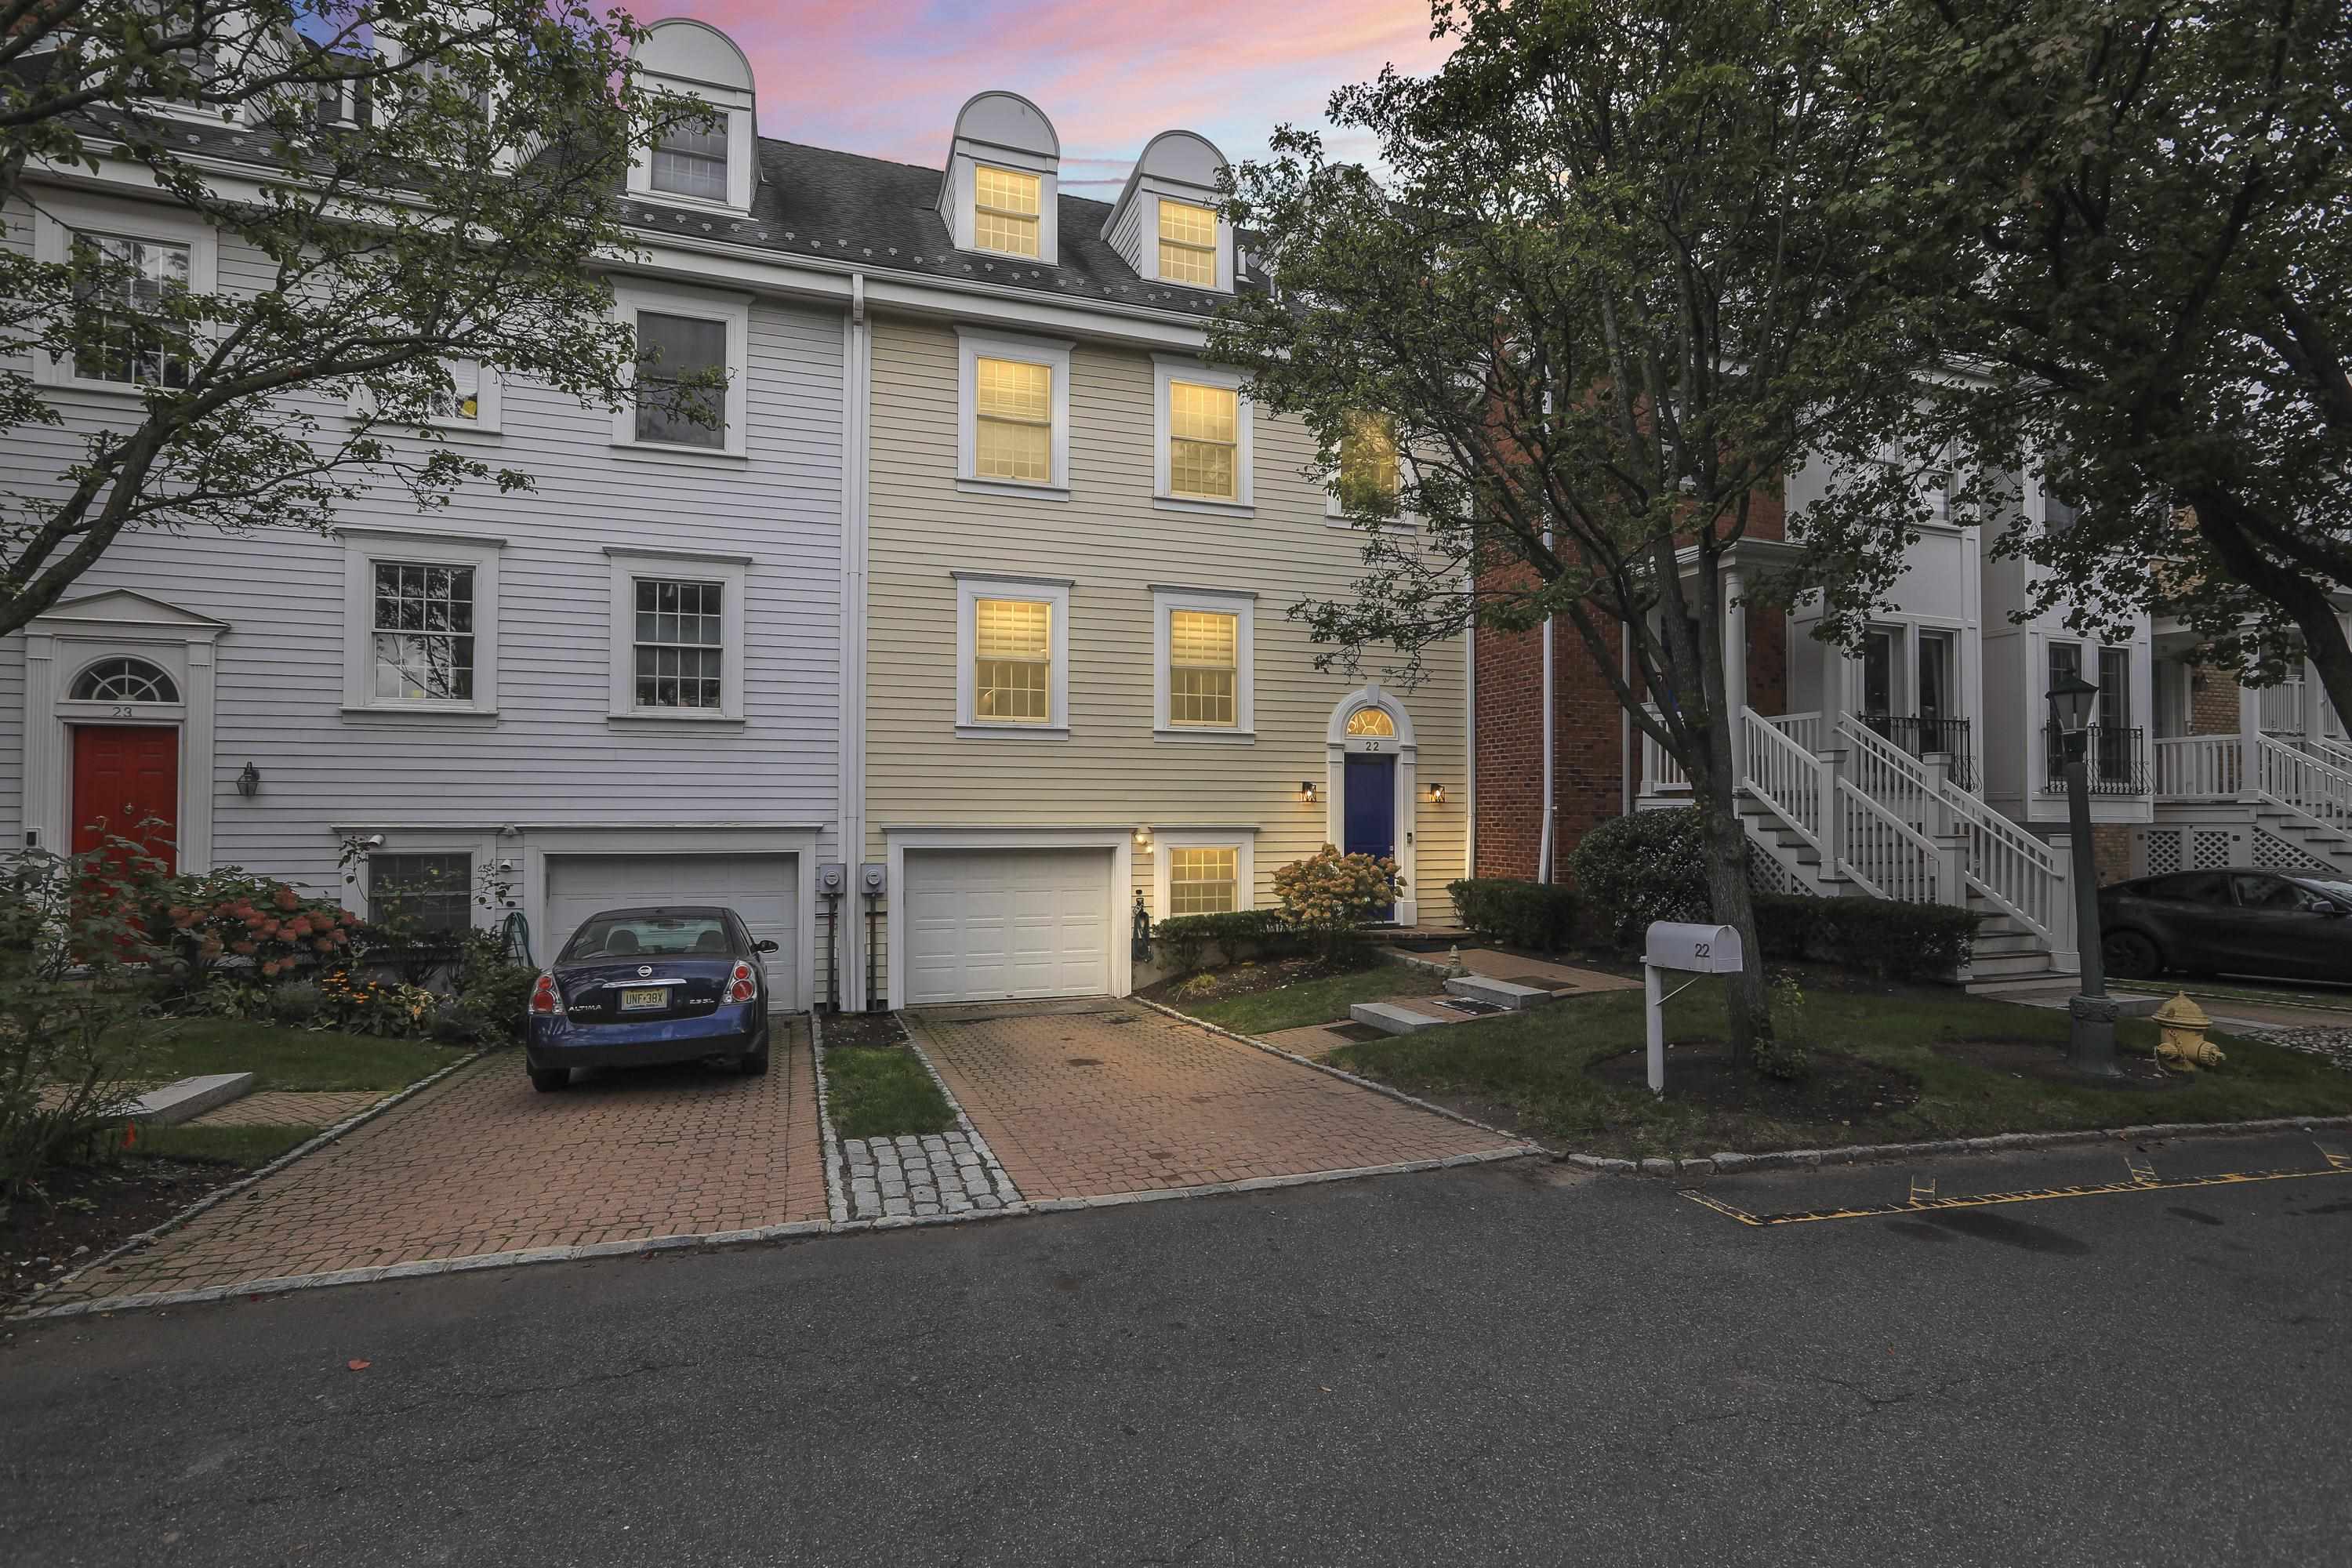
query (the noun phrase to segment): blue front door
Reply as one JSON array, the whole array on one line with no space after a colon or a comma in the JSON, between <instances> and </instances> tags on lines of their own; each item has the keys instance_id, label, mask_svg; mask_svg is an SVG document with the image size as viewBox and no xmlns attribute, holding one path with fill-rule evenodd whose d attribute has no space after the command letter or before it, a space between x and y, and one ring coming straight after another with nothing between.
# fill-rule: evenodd
<instances>
[{"instance_id":1,"label":"blue front door","mask_svg":"<svg viewBox=\"0 0 2352 1568\"><path fill-rule=\"evenodd\" d=\"M1395 756L1351 754L1345 758L1342 852L1393 858L1396 850ZM1379 919L1393 918L1393 910L1381 911Z\"/></svg>"}]
</instances>

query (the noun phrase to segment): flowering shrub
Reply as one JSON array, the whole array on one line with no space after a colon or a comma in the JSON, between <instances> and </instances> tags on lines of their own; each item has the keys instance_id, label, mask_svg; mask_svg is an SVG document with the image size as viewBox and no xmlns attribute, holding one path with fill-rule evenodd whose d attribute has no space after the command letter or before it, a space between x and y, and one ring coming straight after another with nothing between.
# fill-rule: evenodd
<instances>
[{"instance_id":1,"label":"flowering shrub","mask_svg":"<svg viewBox=\"0 0 2352 1568\"><path fill-rule=\"evenodd\" d=\"M252 976L270 984L347 950L358 919L331 901L310 899L289 884L229 867L210 872L175 879L164 885L163 913L174 935L174 946L197 973L230 954L249 960Z\"/></svg>"},{"instance_id":2,"label":"flowering shrub","mask_svg":"<svg viewBox=\"0 0 2352 1568\"><path fill-rule=\"evenodd\" d=\"M1356 928L1394 901L1401 884L1393 859L1343 853L1328 843L1313 856L1276 869L1272 883L1285 921L1292 930L1320 939L1326 957L1336 959L1352 943Z\"/></svg>"},{"instance_id":3,"label":"flowering shrub","mask_svg":"<svg viewBox=\"0 0 2352 1568\"><path fill-rule=\"evenodd\" d=\"M440 998L429 988L400 982L371 980L339 966L320 973L316 982L326 1015L339 1026L351 1032L395 1037L426 1032L440 1005Z\"/></svg>"}]
</instances>

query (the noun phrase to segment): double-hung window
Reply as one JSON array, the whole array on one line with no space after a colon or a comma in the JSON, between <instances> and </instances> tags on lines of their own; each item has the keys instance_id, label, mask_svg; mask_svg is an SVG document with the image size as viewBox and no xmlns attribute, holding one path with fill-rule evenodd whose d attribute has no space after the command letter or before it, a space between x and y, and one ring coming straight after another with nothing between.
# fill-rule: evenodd
<instances>
[{"instance_id":1,"label":"double-hung window","mask_svg":"<svg viewBox=\"0 0 2352 1568\"><path fill-rule=\"evenodd\" d=\"M618 545L605 548L612 565L612 717L616 720L722 721L741 719L744 598L750 557L703 552L673 552Z\"/></svg>"},{"instance_id":2,"label":"double-hung window","mask_svg":"<svg viewBox=\"0 0 2352 1568\"><path fill-rule=\"evenodd\" d=\"M637 346L634 396L614 420L615 447L657 448L669 453L698 452L740 457L746 451L750 300L743 296L619 282L613 290L621 318L634 326Z\"/></svg>"},{"instance_id":3,"label":"double-hung window","mask_svg":"<svg viewBox=\"0 0 2352 1568\"><path fill-rule=\"evenodd\" d=\"M84 379L139 386L184 387L188 382L188 363L184 329L168 317L169 309L190 289L192 253L187 245L112 235L77 232L72 242L87 255L87 282L76 301L73 360L76 374Z\"/></svg>"},{"instance_id":4,"label":"double-hung window","mask_svg":"<svg viewBox=\"0 0 2352 1568\"><path fill-rule=\"evenodd\" d=\"M724 112L703 119L687 118L663 131L652 148L649 176L652 190L719 203L727 202L729 192L729 128Z\"/></svg>"},{"instance_id":5,"label":"double-hung window","mask_svg":"<svg viewBox=\"0 0 2352 1568\"><path fill-rule=\"evenodd\" d=\"M1245 592L1152 584L1157 665L1155 731L1162 740L1250 740L1253 721L1252 679L1254 595Z\"/></svg>"},{"instance_id":6,"label":"double-hung window","mask_svg":"<svg viewBox=\"0 0 2352 1568\"><path fill-rule=\"evenodd\" d=\"M436 389L428 399L429 416L440 422L470 426L484 424L486 412L482 396L484 372L478 361L462 358L445 358L439 363L450 380L446 389Z\"/></svg>"},{"instance_id":7,"label":"double-hung window","mask_svg":"<svg viewBox=\"0 0 2352 1568\"><path fill-rule=\"evenodd\" d=\"M414 934L446 934L464 931L471 926L472 858L465 853L377 852L369 855L367 896L370 921Z\"/></svg>"},{"instance_id":8,"label":"double-hung window","mask_svg":"<svg viewBox=\"0 0 2352 1568\"><path fill-rule=\"evenodd\" d=\"M1378 511L1393 505L1400 488L1400 471L1393 422L1382 416L1360 412L1350 416L1341 437L1339 489L1339 503L1348 511Z\"/></svg>"},{"instance_id":9,"label":"double-hung window","mask_svg":"<svg viewBox=\"0 0 2352 1568\"><path fill-rule=\"evenodd\" d=\"M1037 174L980 163L973 166L974 213L972 228L975 248L1036 258L1042 255L1040 231L1042 180Z\"/></svg>"},{"instance_id":10,"label":"double-hung window","mask_svg":"<svg viewBox=\"0 0 2352 1568\"><path fill-rule=\"evenodd\" d=\"M1213 209L1161 196L1159 200L1159 276L1161 280L1211 289L1217 288L1217 215Z\"/></svg>"},{"instance_id":11,"label":"double-hung window","mask_svg":"<svg viewBox=\"0 0 2352 1568\"><path fill-rule=\"evenodd\" d=\"M348 525L337 530L344 538L346 574L344 708L348 712L489 715L496 711L499 562L502 541L487 537Z\"/></svg>"},{"instance_id":12,"label":"double-hung window","mask_svg":"<svg viewBox=\"0 0 2352 1568\"><path fill-rule=\"evenodd\" d=\"M1005 336L960 329L960 389L959 487L971 491L1016 490L1061 500L1067 498L1068 390L1072 344L1066 341Z\"/></svg>"},{"instance_id":13,"label":"double-hung window","mask_svg":"<svg viewBox=\"0 0 2352 1568\"><path fill-rule=\"evenodd\" d=\"M1221 914L1246 910L1253 905L1254 841L1248 830L1230 828L1172 828L1161 830L1157 838L1154 901L1160 918Z\"/></svg>"},{"instance_id":14,"label":"double-hung window","mask_svg":"<svg viewBox=\"0 0 2352 1568\"><path fill-rule=\"evenodd\" d=\"M1251 411L1237 374L1174 355L1156 356L1156 427L1155 492L1158 504L1176 510L1244 511L1253 501Z\"/></svg>"},{"instance_id":15,"label":"double-hung window","mask_svg":"<svg viewBox=\"0 0 2352 1568\"><path fill-rule=\"evenodd\" d=\"M1067 733L1066 711L1069 582L1063 579L999 578L958 573L959 733L1037 734L1058 738Z\"/></svg>"}]
</instances>

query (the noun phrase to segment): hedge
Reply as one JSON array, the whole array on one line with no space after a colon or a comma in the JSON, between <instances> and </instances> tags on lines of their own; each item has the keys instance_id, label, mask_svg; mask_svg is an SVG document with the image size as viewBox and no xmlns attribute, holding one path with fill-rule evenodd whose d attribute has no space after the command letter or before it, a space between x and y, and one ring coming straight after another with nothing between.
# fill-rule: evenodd
<instances>
[{"instance_id":1,"label":"hedge","mask_svg":"<svg viewBox=\"0 0 2352 1568\"><path fill-rule=\"evenodd\" d=\"M1709 918L1710 903L1699 813L1692 808L1641 812L1605 820L1586 832L1568 858L1574 886L1589 909L1596 930L1606 940L1623 949L1638 950L1648 926L1654 921L1699 921Z\"/></svg>"},{"instance_id":2,"label":"hedge","mask_svg":"<svg viewBox=\"0 0 2352 1568\"><path fill-rule=\"evenodd\" d=\"M1215 914L1173 917L1157 922L1152 929L1168 967L1181 973L1197 968L1208 946L1214 942L1226 964L1239 961L1244 948L1255 947L1261 954L1288 950L1303 942L1276 910L1255 910Z\"/></svg>"},{"instance_id":3,"label":"hedge","mask_svg":"<svg viewBox=\"0 0 2352 1568\"><path fill-rule=\"evenodd\" d=\"M1759 894L1753 902L1763 956L1782 961L1811 961L1854 970L1895 982L1951 982L1969 960L1980 914L1956 907L1864 898L1832 898Z\"/></svg>"},{"instance_id":4,"label":"hedge","mask_svg":"<svg viewBox=\"0 0 2352 1568\"><path fill-rule=\"evenodd\" d=\"M1543 951L1559 951L1570 946L1574 937L1579 901L1575 891L1565 886L1513 879L1483 878L1454 880L1448 885L1448 892L1465 925L1476 933L1505 943Z\"/></svg>"}]
</instances>

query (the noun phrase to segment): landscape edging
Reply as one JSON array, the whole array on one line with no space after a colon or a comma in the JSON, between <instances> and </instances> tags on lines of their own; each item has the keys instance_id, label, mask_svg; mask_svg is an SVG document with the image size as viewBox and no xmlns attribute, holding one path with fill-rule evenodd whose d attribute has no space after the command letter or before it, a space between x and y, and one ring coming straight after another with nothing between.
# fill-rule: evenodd
<instances>
[{"instance_id":1,"label":"landscape edging","mask_svg":"<svg viewBox=\"0 0 2352 1568\"><path fill-rule=\"evenodd\" d=\"M2352 1128L2352 1115L2273 1118L2235 1121L2145 1124L2109 1128L2007 1133L1961 1139L1746 1153L1724 1151L1706 1157L1630 1159L1570 1152L1559 1157L1564 1163L1599 1173L1682 1177L1883 1162L1953 1154L1994 1153L2111 1142Z\"/></svg>"}]
</instances>

